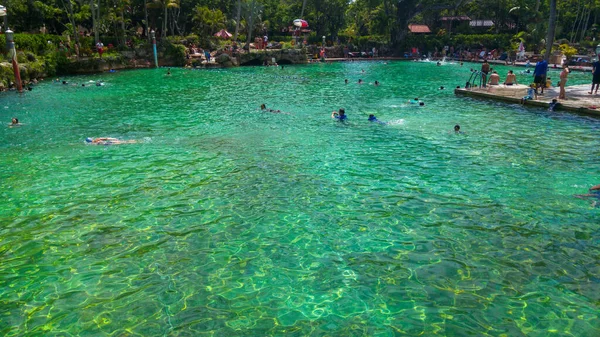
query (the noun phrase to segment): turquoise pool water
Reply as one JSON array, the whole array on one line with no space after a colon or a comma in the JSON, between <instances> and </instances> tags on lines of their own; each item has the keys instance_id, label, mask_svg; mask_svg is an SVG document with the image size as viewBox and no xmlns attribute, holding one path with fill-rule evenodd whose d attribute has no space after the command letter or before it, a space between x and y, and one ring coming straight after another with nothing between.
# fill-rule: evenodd
<instances>
[{"instance_id":1,"label":"turquoise pool water","mask_svg":"<svg viewBox=\"0 0 600 337\"><path fill-rule=\"evenodd\" d=\"M450 89L466 82L470 65L399 62L354 62L336 64L202 71L175 69L166 77L166 69L132 71L67 78L70 83L105 81L104 87L63 85L47 82L21 96L11 93L0 94L0 121L7 124L16 116L25 126L0 130L0 336L559 336L600 336L600 260L599 208L573 196L600 182L600 119L457 97ZM84 138L103 136L140 140L139 144L100 146L84 145ZM345 107L350 121L341 124L330 119L331 110ZM262 113L257 109L261 103L289 114ZM571 83L588 83L590 75L573 73ZM405 103L416 96L427 104L421 108ZM389 125L367 123L369 112ZM465 133L455 135L452 129L457 122ZM355 84L358 79L383 85ZM510 68L497 67L503 75ZM521 83L531 79L519 74Z\"/></svg>"}]
</instances>

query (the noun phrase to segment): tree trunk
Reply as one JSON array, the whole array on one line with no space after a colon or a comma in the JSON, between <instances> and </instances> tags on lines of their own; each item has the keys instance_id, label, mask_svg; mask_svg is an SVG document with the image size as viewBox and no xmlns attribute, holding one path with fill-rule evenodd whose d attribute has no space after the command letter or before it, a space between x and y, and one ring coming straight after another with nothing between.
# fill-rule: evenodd
<instances>
[{"instance_id":1,"label":"tree trunk","mask_svg":"<svg viewBox=\"0 0 600 337\"><path fill-rule=\"evenodd\" d=\"M247 50L250 51L250 43L252 34L253 26L254 12L254 8L250 8L251 12L249 17L249 21L247 29L247 37L246 42Z\"/></svg>"},{"instance_id":2,"label":"tree trunk","mask_svg":"<svg viewBox=\"0 0 600 337\"><path fill-rule=\"evenodd\" d=\"M127 45L126 32L125 22L124 15L124 8L122 8L121 11L121 21L122 37L123 41L122 42L122 46L126 46Z\"/></svg>"},{"instance_id":3,"label":"tree trunk","mask_svg":"<svg viewBox=\"0 0 600 337\"><path fill-rule=\"evenodd\" d=\"M147 0L144 0L144 6L145 24L145 30L144 32L149 43L151 42L150 39L151 39L149 29L148 15L147 6Z\"/></svg>"},{"instance_id":4,"label":"tree trunk","mask_svg":"<svg viewBox=\"0 0 600 337\"><path fill-rule=\"evenodd\" d=\"M98 19L97 8L96 4L96 0L90 0L90 6L92 17L92 29L94 33L95 42L93 43L98 43L99 39L99 35L97 27Z\"/></svg>"},{"instance_id":5,"label":"tree trunk","mask_svg":"<svg viewBox=\"0 0 600 337\"><path fill-rule=\"evenodd\" d=\"M557 0L550 0L550 14L548 27L548 31L546 41L546 51L544 57L545 60L548 61L550 56L555 36L557 9L556 11L556 6Z\"/></svg>"},{"instance_id":6,"label":"tree trunk","mask_svg":"<svg viewBox=\"0 0 600 337\"><path fill-rule=\"evenodd\" d=\"M236 24L235 32L234 36L233 41L237 41L241 17L241 0L237 0L237 5Z\"/></svg>"},{"instance_id":7,"label":"tree trunk","mask_svg":"<svg viewBox=\"0 0 600 337\"><path fill-rule=\"evenodd\" d=\"M166 38L167 34L167 26L168 14L168 10L167 3L168 5L168 0L163 0L164 2L164 6L163 25L163 30L161 36L164 38Z\"/></svg>"},{"instance_id":8,"label":"tree trunk","mask_svg":"<svg viewBox=\"0 0 600 337\"><path fill-rule=\"evenodd\" d=\"M408 32L408 24L411 19L422 11L423 9L422 5L420 4L420 0L399 0L397 4L396 21L393 27L390 31L390 40L395 49L396 53L400 52L401 43L404 39Z\"/></svg>"},{"instance_id":9,"label":"tree trunk","mask_svg":"<svg viewBox=\"0 0 600 337\"><path fill-rule=\"evenodd\" d=\"M305 10L306 4L307 1L305 0L303 1L303 5L302 7L300 19L303 19L303 15Z\"/></svg>"}]
</instances>

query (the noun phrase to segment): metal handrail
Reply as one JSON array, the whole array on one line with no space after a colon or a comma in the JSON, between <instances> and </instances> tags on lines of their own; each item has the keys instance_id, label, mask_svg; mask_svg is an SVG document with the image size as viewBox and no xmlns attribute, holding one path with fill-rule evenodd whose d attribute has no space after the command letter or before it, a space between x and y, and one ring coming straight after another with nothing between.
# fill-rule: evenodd
<instances>
[{"instance_id":1,"label":"metal handrail","mask_svg":"<svg viewBox=\"0 0 600 337\"><path fill-rule=\"evenodd\" d=\"M482 71L473 71L470 76L468 81L467 81L465 86L466 88L470 88L474 86L476 83L477 79L479 79L479 87L482 87L483 81Z\"/></svg>"}]
</instances>

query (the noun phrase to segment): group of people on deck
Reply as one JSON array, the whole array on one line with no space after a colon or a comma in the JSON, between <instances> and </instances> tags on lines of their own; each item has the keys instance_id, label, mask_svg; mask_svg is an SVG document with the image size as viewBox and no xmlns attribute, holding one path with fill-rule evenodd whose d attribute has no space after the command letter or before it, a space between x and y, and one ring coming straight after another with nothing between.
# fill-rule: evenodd
<instances>
[{"instance_id":1,"label":"group of people on deck","mask_svg":"<svg viewBox=\"0 0 600 337\"><path fill-rule=\"evenodd\" d=\"M541 89L541 95L544 95L544 88L548 88L552 86L551 78L547 77L548 65L547 61L541 60L536 65L533 73L534 79L532 86L535 90L535 98L539 94L537 90ZM484 59L481 69L483 84L485 88L487 84L492 85L500 85L500 77L497 72L490 68L488 61ZM567 82L569 71L568 65L564 65L560 75L559 87L560 89L558 99L566 99L565 87ZM517 81L516 76L512 70L509 70L505 80L504 85L514 85L518 84ZM597 91L600 84L600 62L598 65L598 83L596 89ZM592 91L594 88L592 85ZM527 95L532 97L533 100L533 96Z\"/></svg>"}]
</instances>

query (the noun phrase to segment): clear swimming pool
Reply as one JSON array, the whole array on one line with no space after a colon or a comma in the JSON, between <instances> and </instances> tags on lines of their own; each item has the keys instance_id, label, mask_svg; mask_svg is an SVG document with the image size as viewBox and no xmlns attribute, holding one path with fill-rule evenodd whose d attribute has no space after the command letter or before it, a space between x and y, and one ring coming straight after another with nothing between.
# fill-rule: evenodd
<instances>
[{"instance_id":1,"label":"clear swimming pool","mask_svg":"<svg viewBox=\"0 0 600 337\"><path fill-rule=\"evenodd\" d=\"M600 336L600 255L599 208L573 196L600 182L600 119L457 97L451 89L467 81L470 65L405 62L352 62L316 65L200 71L174 69L169 77L165 69L130 71L66 78L68 85L47 81L26 94L1 93L0 121L7 124L16 116L25 126L0 128L0 334L4 336L543 336ZM85 145L84 138L104 136L140 140L139 144L108 146ZM345 123L332 121L330 112L345 107L349 120ZM587 83L589 74L572 73L569 83ZM287 113L259 112L261 103ZM369 113L390 124L368 123ZM425 102L424 108L406 102L416 97ZM460 124L463 134L453 133L454 124ZM519 75L520 83L531 81L530 76ZM508 67L497 67L503 79Z\"/></svg>"}]
</instances>

